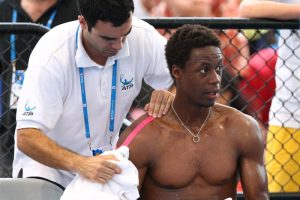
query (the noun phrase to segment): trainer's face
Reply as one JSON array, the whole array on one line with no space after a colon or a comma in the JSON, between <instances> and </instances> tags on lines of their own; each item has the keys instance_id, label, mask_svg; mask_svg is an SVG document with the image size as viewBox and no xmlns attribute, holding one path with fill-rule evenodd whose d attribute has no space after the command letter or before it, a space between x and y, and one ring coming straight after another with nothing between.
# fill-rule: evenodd
<instances>
[{"instance_id":1,"label":"trainer's face","mask_svg":"<svg viewBox=\"0 0 300 200\"><path fill-rule=\"evenodd\" d=\"M106 58L116 55L122 47L125 41L126 37L130 32L132 27L132 16L130 16L128 20L123 24L121 26L115 27L112 23L98 20L94 27L92 27L91 32L88 31L88 26L84 18L79 19L81 26L83 30L83 40L84 46L89 55L99 55Z\"/></svg>"},{"instance_id":2,"label":"trainer's face","mask_svg":"<svg viewBox=\"0 0 300 200\"><path fill-rule=\"evenodd\" d=\"M214 104L219 94L220 90L221 79L223 66L222 59L222 55L221 51L218 47L210 46L209 47L199 48L192 49L189 60L186 63L183 69L177 67L173 68L173 75L174 73L174 68L177 75L174 75L176 79L176 86L177 90L183 93L186 98L190 101L206 107Z\"/></svg>"}]
</instances>

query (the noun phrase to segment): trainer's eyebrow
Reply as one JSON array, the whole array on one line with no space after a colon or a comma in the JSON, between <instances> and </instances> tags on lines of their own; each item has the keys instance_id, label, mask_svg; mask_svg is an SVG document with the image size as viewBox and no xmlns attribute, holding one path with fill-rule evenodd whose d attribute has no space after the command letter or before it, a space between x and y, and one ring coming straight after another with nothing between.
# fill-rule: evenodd
<instances>
[{"instance_id":1,"label":"trainer's eyebrow","mask_svg":"<svg viewBox=\"0 0 300 200\"><path fill-rule=\"evenodd\" d=\"M114 40L118 38L109 37L107 36L101 36L100 34L100 37L106 40ZM129 35L132 30L132 26L129 31L124 35L123 36L123 37Z\"/></svg>"}]
</instances>

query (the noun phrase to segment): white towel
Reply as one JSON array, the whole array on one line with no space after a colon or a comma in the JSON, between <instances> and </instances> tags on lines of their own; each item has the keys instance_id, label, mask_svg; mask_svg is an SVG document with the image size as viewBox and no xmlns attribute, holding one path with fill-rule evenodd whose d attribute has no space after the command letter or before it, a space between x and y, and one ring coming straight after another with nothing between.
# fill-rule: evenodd
<instances>
[{"instance_id":1,"label":"white towel","mask_svg":"<svg viewBox=\"0 0 300 200\"><path fill-rule=\"evenodd\" d=\"M103 155L109 155L114 154L119 161L110 161L116 163L120 167L122 171L120 174L116 174L105 184L96 183L88 180L80 175L76 175L72 181L67 187L62 195L61 200L93 200L97 199L114 200L135 200L139 198L138 185L139 181L138 176L138 171L131 161L128 160L129 155L129 151L128 147L123 146L115 150L103 152Z\"/></svg>"}]
</instances>

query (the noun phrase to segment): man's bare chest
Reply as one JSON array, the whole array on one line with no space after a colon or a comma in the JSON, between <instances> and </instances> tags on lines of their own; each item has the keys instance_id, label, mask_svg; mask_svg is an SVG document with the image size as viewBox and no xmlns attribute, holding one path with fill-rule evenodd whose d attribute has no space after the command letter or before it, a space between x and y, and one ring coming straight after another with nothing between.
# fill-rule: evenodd
<instances>
[{"instance_id":1,"label":"man's bare chest","mask_svg":"<svg viewBox=\"0 0 300 200\"><path fill-rule=\"evenodd\" d=\"M148 172L154 180L156 182L162 186L173 188L181 188L194 183L208 185L214 185L219 186L227 183L235 178L237 174L238 160L238 154L234 146L228 140L228 138L224 140L221 138L211 137L203 135L199 143L193 143L191 138L169 144L165 146L151 167Z\"/></svg>"}]
</instances>

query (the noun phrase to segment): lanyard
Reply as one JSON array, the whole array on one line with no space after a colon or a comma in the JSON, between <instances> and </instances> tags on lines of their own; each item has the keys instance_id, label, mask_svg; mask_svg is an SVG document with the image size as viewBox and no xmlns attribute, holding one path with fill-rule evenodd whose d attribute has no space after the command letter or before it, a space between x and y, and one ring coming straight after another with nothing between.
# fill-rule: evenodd
<instances>
[{"instance_id":1,"label":"lanyard","mask_svg":"<svg viewBox=\"0 0 300 200\"><path fill-rule=\"evenodd\" d=\"M111 96L110 105L110 121L109 125L110 135L110 145L112 145L112 141L114 130L115 113L116 97L116 88L117 66L117 60L116 60L113 66L112 73ZM84 69L83 67L79 67L80 86L81 90L82 102L83 114L84 118L85 130L85 135L87 139L89 139L88 145L89 145L90 150L92 150L90 138L90 131L88 113L88 107L86 98L86 94L84 76ZM79 27L77 28L76 37L76 49L78 49L78 37Z\"/></svg>"},{"instance_id":2,"label":"lanyard","mask_svg":"<svg viewBox=\"0 0 300 200\"><path fill-rule=\"evenodd\" d=\"M11 63L15 63L16 59L16 48L15 44L16 38L15 34L11 34L10 37L10 42L11 46L10 51L11 59ZM47 22L46 26L49 28L51 28L51 26L56 15L57 10L55 9L50 16ZM15 9L13 9L12 17L12 21L13 23L17 22L17 15L18 17L17 10Z\"/></svg>"}]
</instances>

